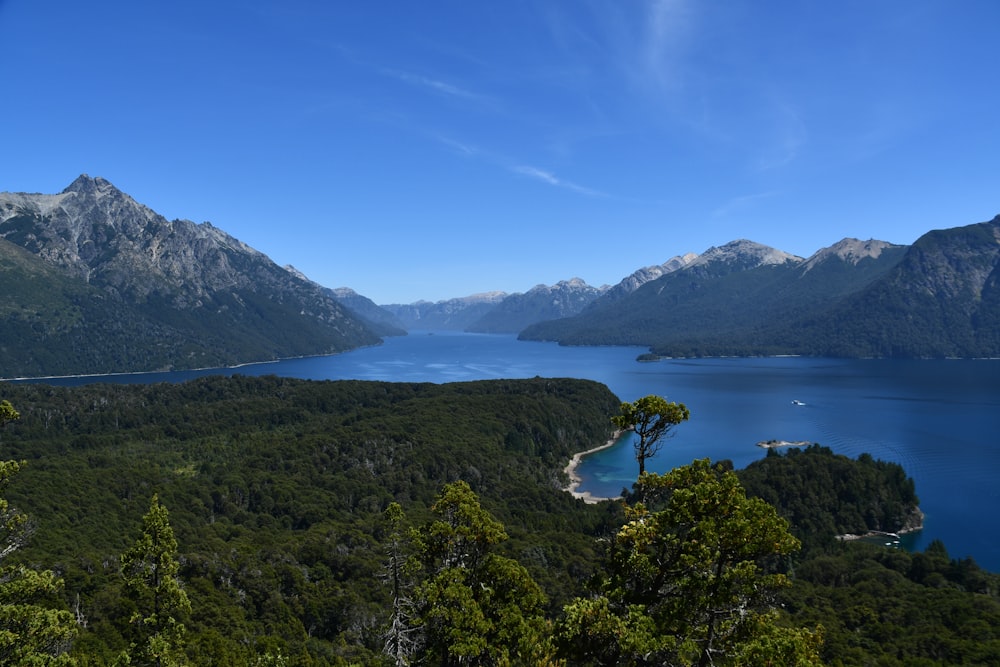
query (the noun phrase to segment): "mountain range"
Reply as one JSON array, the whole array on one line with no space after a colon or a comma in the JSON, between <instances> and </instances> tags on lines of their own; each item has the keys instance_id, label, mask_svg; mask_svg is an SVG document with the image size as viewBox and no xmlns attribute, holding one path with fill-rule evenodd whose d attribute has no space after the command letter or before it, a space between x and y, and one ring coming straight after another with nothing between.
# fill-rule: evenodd
<instances>
[{"instance_id":1,"label":"mountain range","mask_svg":"<svg viewBox=\"0 0 1000 667\"><path fill-rule=\"evenodd\" d=\"M106 180L82 175L59 194L0 193L0 337L0 376L63 375L221 366L286 357L332 353L380 342L380 337L367 322L337 301L329 291L211 225L183 220L168 220L124 194Z\"/></svg>"},{"instance_id":2,"label":"mountain range","mask_svg":"<svg viewBox=\"0 0 1000 667\"><path fill-rule=\"evenodd\" d=\"M1000 215L991 221L926 233L911 246L846 239L805 259L745 240L710 249L676 270L645 283L618 300L598 299L575 317L534 324L519 334L526 340L552 340L575 345L642 345L661 356L707 356L791 354L838 357L1000 357Z\"/></svg>"},{"instance_id":3,"label":"mountain range","mask_svg":"<svg viewBox=\"0 0 1000 667\"><path fill-rule=\"evenodd\" d=\"M650 347L652 357L792 354L859 357L1000 357L1000 216L988 222L928 232L911 246L847 238L804 259L745 239L672 258L662 264L638 269L615 285L594 287L577 278L538 286L521 295L493 292L435 302L380 305L346 287L331 289L313 282L292 266L280 267L263 254L208 223L166 219L101 179L82 175L57 195L0 192L0 377L83 374L224 366L296 356L327 354L379 343L384 336L404 335L407 330L456 330L487 333L518 333L521 339L557 341L568 345L636 345Z\"/></svg>"}]
</instances>

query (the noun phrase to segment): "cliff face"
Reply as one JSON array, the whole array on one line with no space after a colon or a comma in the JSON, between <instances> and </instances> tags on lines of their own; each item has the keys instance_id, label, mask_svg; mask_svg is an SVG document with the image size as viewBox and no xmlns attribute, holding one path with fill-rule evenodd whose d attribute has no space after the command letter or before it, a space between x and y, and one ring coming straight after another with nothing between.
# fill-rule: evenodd
<instances>
[{"instance_id":1,"label":"cliff face","mask_svg":"<svg viewBox=\"0 0 1000 667\"><path fill-rule=\"evenodd\" d=\"M179 220L170 221L123 193L106 180L83 175L59 194L0 193L0 238L23 249L45 265L57 270L63 282L42 294L29 289L7 296L21 305L20 312L33 312L40 339L52 346L60 334L80 341L111 335L123 351L114 358L93 358L92 354L42 355L21 332L8 331L27 347L9 347L0 375L19 369L31 373L68 373L148 370L152 368L218 365L339 351L379 342L377 336L321 286L275 264L266 256L210 224ZM91 301L74 298L78 312L70 330L64 331L43 316L70 291L87 288L92 298L105 301L103 308L84 307ZM105 321L111 311L118 313L118 334L111 334L112 323Z\"/></svg>"}]
</instances>

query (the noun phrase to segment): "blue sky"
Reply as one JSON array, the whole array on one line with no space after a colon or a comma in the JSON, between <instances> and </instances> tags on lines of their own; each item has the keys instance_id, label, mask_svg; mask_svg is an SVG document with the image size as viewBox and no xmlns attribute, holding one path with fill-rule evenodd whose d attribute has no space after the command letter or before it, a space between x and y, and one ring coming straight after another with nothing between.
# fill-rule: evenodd
<instances>
[{"instance_id":1,"label":"blue sky","mask_svg":"<svg viewBox=\"0 0 1000 667\"><path fill-rule=\"evenodd\" d=\"M612 284L641 267L745 237L804 257L847 236L910 244L926 231L988 220L1000 212L1000 71L996 43L1000 4L994 0L896 1L513 0L505 2L107 0L103 2L0 0L0 147L0 191L59 192L81 173L101 176L166 217L209 222L329 287L348 286L380 303L437 300L492 290L516 292L578 276L593 285Z\"/></svg>"}]
</instances>

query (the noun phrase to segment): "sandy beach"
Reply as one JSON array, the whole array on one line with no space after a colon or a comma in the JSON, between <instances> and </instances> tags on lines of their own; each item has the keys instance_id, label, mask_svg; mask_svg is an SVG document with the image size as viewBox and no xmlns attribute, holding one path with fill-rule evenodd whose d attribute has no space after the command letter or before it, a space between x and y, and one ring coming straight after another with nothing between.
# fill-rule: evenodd
<instances>
[{"instance_id":1,"label":"sandy beach","mask_svg":"<svg viewBox=\"0 0 1000 667\"><path fill-rule=\"evenodd\" d=\"M603 501L611 500L614 498L600 497L595 496L588 492L580 492L577 490L582 480L577 473L576 470L583 458L591 454L613 446L623 434L623 431L616 431L606 443L597 447L575 454L565 468L564 471L570 480L570 484L566 487L565 491L569 492L576 498L582 499L589 504L594 504Z\"/></svg>"}]
</instances>

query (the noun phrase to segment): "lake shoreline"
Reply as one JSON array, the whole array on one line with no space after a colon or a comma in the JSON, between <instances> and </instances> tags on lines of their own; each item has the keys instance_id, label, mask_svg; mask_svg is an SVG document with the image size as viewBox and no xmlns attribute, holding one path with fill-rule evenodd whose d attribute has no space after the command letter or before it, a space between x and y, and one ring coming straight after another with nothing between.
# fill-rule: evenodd
<instances>
[{"instance_id":1,"label":"lake shoreline","mask_svg":"<svg viewBox=\"0 0 1000 667\"><path fill-rule=\"evenodd\" d=\"M585 456L613 447L623 435L624 431L619 430L614 432L609 440L602 445L574 454L564 469L564 472L570 480L569 485L563 489L575 498L581 499L588 504L594 504L615 499L616 498L595 496L590 491L577 491L583 480L576 471Z\"/></svg>"}]
</instances>

